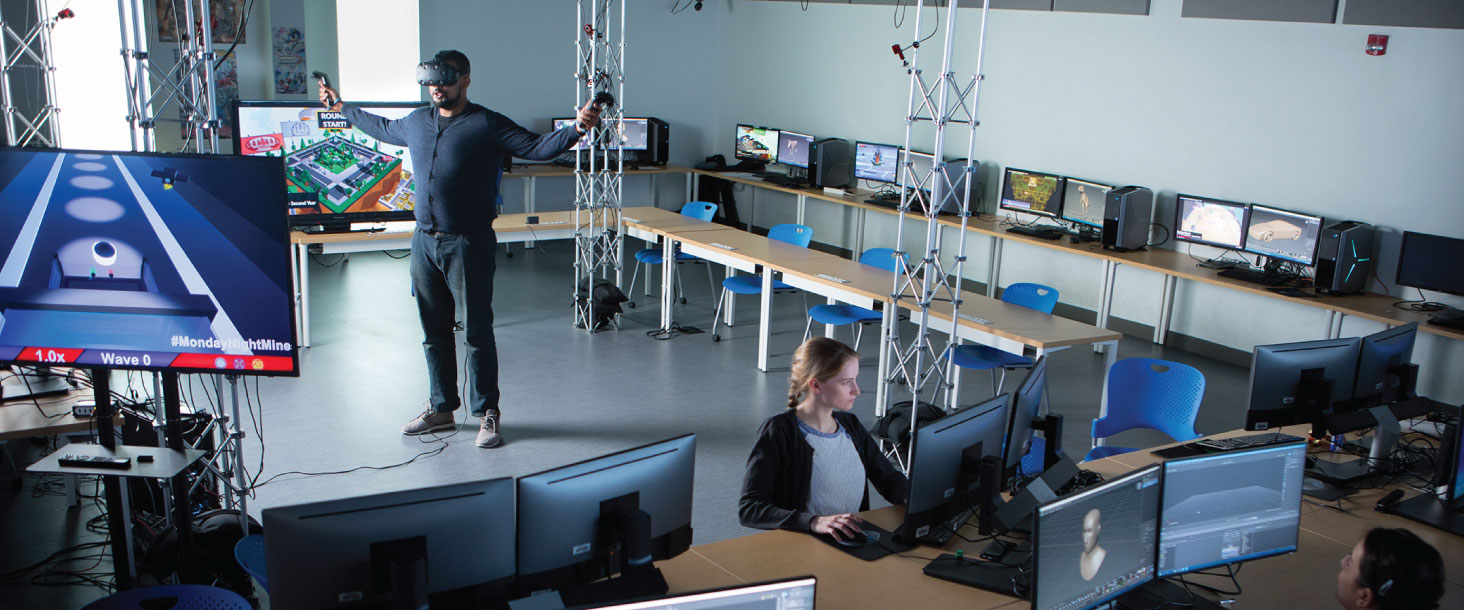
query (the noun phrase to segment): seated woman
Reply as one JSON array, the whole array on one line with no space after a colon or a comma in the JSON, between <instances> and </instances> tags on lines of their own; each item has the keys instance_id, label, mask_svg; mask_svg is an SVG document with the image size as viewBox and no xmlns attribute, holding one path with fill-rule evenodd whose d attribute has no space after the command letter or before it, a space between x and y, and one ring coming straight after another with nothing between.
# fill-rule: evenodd
<instances>
[{"instance_id":1,"label":"seated woman","mask_svg":"<svg viewBox=\"0 0 1464 610\"><path fill-rule=\"evenodd\" d=\"M785 529L831 535L838 541L860 536L862 519L853 513L869 509L868 480L891 503L904 504L910 488L906 477L890 464L852 410L858 390L858 353L839 341L821 337L808 340L794 352L790 377L788 410L768 418L761 426L759 437L748 459L738 514L743 525L763 529Z\"/></svg>"},{"instance_id":2,"label":"seated woman","mask_svg":"<svg viewBox=\"0 0 1464 610\"><path fill-rule=\"evenodd\" d=\"M1407 529L1373 528L1341 561L1336 596L1342 607L1353 610L1371 609L1382 610L1429 610L1437 608L1444 591L1442 558L1438 551Z\"/></svg>"}]
</instances>

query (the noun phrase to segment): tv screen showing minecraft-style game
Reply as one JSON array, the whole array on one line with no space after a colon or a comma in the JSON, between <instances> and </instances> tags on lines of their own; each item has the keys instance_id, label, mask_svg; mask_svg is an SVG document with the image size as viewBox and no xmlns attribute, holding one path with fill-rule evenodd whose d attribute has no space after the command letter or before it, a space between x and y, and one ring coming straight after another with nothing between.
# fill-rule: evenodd
<instances>
[{"instance_id":1,"label":"tv screen showing minecraft-style game","mask_svg":"<svg viewBox=\"0 0 1464 610\"><path fill-rule=\"evenodd\" d=\"M248 156L284 157L289 206L293 225L314 224L325 214L358 222L408 220L412 219L415 200L410 153L406 147L377 141L357 128L341 113L328 110L318 103L241 101L236 107L236 153ZM404 117L423 103L353 103L367 112L391 119Z\"/></svg>"},{"instance_id":2,"label":"tv screen showing minecraft-style game","mask_svg":"<svg viewBox=\"0 0 1464 610\"><path fill-rule=\"evenodd\" d=\"M0 271L0 363L291 376L299 375L292 310L293 300L282 159L213 155L191 155L0 148L0 244L5 244Z\"/></svg>"},{"instance_id":3,"label":"tv screen showing minecraft-style game","mask_svg":"<svg viewBox=\"0 0 1464 610\"><path fill-rule=\"evenodd\" d=\"M648 118L623 118L624 128L620 134L621 150L636 151L642 151L648 148ZM552 129L556 131L570 127L578 120L575 118L554 118L552 122ZM614 141L612 137L614 133L614 124L609 121L602 123L602 129L610 132L606 139L602 141L609 150L614 150ZM589 150L589 140L590 134L585 133L570 150L575 151L582 151Z\"/></svg>"}]
</instances>

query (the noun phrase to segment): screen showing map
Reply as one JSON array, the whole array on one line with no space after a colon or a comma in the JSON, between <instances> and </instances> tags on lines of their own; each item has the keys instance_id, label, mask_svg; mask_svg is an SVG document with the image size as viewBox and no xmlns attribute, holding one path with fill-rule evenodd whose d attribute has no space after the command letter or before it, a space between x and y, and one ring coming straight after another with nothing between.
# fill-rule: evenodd
<instances>
[{"instance_id":1,"label":"screen showing map","mask_svg":"<svg viewBox=\"0 0 1464 610\"><path fill-rule=\"evenodd\" d=\"M885 183L894 183L898 181L897 164L899 148L895 146L865 142L856 142L855 157L855 178Z\"/></svg>"},{"instance_id":2,"label":"screen showing map","mask_svg":"<svg viewBox=\"0 0 1464 610\"><path fill-rule=\"evenodd\" d=\"M1244 251L1306 265L1314 264L1323 218L1254 204L1250 208L1250 217L1244 245Z\"/></svg>"},{"instance_id":3,"label":"screen showing map","mask_svg":"<svg viewBox=\"0 0 1464 610\"><path fill-rule=\"evenodd\" d=\"M1069 178L1066 181L1062 209L1062 217L1072 222L1094 227L1102 227L1107 195L1114 187L1108 185Z\"/></svg>"},{"instance_id":4,"label":"screen showing map","mask_svg":"<svg viewBox=\"0 0 1464 610\"><path fill-rule=\"evenodd\" d=\"M1064 177L1008 167L1005 171L1002 194L999 207L1004 209L1057 218L1061 210Z\"/></svg>"},{"instance_id":5,"label":"screen showing map","mask_svg":"<svg viewBox=\"0 0 1464 610\"><path fill-rule=\"evenodd\" d=\"M1238 250L1245 244L1245 234L1250 212L1247 204L1182 194L1177 195L1177 214L1175 234L1176 240Z\"/></svg>"},{"instance_id":6,"label":"screen showing map","mask_svg":"<svg viewBox=\"0 0 1464 610\"><path fill-rule=\"evenodd\" d=\"M778 156L779 130L740 124L736 126L735 139L735 158L766 163L778 163Z\"/></svg>"},{"instance_id":7,"label":"screen showing map","mask_svg":"<svg viewBox=\"0 0 1464 610\"><path fill-rule=\"evenodd\" d=\"M292 224L312 224L322 215L345 216L354 221L406 220L412 218L415 196L408 147L379 142L358 129L341 113L328 110L317 103L289 102L245 102L238 103L235 120L239 135L236 139L236 152L248 156L269 156L285 158L286 186ZM374 104L358 104L367 112L391 119L401 118L423 105L418 103Z\"/></svg>"}]
</instances>

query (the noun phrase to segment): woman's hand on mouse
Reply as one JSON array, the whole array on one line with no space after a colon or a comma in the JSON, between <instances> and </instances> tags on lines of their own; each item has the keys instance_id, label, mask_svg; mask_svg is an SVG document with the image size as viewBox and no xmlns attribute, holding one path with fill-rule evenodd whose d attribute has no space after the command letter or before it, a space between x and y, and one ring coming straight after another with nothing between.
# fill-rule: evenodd
<instances>
[{"instance_id":1,"label":"woman's hand on mouse","mask_svg":"<svg viewBox=\"0 0 1464 610\"><path fill-rule=\"evenodd\" d=\"M839 515L817 516L811 521L810 528L814 533L832 535L836 541L841 541L854 538L863 533L860 525L863 521L859 516L851 514L837 514Z\"/></svg>"}]
</instances>

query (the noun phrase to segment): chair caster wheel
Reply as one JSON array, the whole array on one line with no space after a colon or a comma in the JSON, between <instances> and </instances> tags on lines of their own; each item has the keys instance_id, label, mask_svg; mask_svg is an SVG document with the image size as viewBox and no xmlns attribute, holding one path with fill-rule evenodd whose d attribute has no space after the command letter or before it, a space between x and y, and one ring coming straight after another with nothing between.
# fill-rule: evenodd
<instances>
[{"instance_id":1,"label":"chair caster wheel","mask_svg":"<svg viewBox=\"0 0 1464 610\"><path fill-rule=\"evenodd\" d=\"M627 301L626 304L628 308L635 309L636 305L634 301Z\"/></svg>"},{"instance_id":2,"label":"chair caster wheel","mask_svg":"<svg viewBox=\"0 0 1464 610\"><path fill-rule=\"evenodd\" d=\"M684 296L679 299L679 303L685 305L683 304L687 304L687 300Z\"/></svg>"},{"instance_id":3,"label":"chair caster wheel","mask_svg":"<svg viewBox=\"0 0 1464 610\"><path fill-rule=\"evenodd\" d=\"M714 342L718 342L720 341L720 337L718 334L714 334L713 333L712 338Z\"/></svg>"},{"instance_id":4,"label":"chair caster wheel","mask_svg":"<svg viewBox=\"0 0 1464 610\"><path fill-rule=\"evenodd\" d=\"M506 258L510 259L514 257L514 254L510 251L506 251Z\"/></svg>"}]
</instances>

